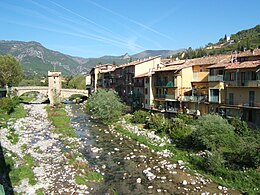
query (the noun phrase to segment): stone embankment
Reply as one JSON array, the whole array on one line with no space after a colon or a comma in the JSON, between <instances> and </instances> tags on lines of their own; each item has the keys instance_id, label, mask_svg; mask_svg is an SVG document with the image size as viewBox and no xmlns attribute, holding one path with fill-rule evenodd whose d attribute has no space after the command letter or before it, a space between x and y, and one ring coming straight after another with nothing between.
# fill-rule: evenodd
<instances>
[{"instance_id":1,"label":"stone embankment","mask_svg":"<svg viewBox=\"0 0 260 195\"><path fill-rule=\"evenodd\" d=\"M25 155L29 155L34 159L34 163L32 169L36 181L36 185L29 185L29 178L22 179L17 186L13 186L14 192L20 194L35 194L39 189L46 194L88 194L90 190L86 185L78 185L75 181L75 177L79 173L70 163L64 152L65 147L62 143L71 143L77 141L77 138L65 138L61 135L53 132L54 128L48 120L46 110L44 109L44 105L39 104L37 105L23 105L28 112L27 116L16 121L10 120L7 128L2 128L0 136L1 144L3 148L7 149L6 155L12 156L8 151L15 153L17 157L13 159L15 163L15 169L25 162L23 162ZM15 144L11 143L7 138L11 128L17 135L18 133L19 141ZM88 163L85 159L78 157L77 160L83 163Z\"/></svg>"}]
</instances>

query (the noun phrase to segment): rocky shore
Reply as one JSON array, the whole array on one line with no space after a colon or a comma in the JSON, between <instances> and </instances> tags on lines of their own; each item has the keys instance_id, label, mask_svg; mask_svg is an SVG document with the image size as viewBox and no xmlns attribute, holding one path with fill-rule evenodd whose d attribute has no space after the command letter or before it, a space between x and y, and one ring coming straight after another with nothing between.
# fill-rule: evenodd
<instances>
[{"instance_id":1,"label":"rocky shore","mask_svg":"<svg viewBox=\"0 0 260 195\"><path fill-rule=\"evenodd\" d=\"M12 158L15 163L14 167L17 168L24 163L23 159L27 156L31 156L33 160L32 170L35 178L35 185L31 185L28 178L22 179L17 186L13 186L14 193L29 194L36 194L39 190L46 194L88 194L90 190L87 185L78 185L75 181L75 176L80 173L70 164L67 155L62 151L67 148L63 143L72 143L78 142L77 138L65 138L61 135L53 132L54 127L53 127L48 119L46 110L44 109L45 105L39 104L35 104L33 105L24 105L24 108L28 111L27 117L16 120L9 120L7 128L2 128L0 136L1 144L8 152L4 155L11 156L13 152L17 156ZM14 144L7 138L10 133L10 128L18 135L19 141ZM85 159L78 157L77 161L84 163L88 163Z\"/></svg>"}]
</instances>

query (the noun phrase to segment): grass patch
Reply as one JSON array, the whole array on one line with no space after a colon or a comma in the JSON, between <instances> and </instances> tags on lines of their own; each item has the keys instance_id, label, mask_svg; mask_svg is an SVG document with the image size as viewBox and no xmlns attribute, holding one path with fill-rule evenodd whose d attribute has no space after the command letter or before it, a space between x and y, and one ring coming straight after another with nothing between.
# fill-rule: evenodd
<instances>
[{"instance_id":1,"label":"grass patch","mask_svg":"<svg viewBox=\"0 0 260 195\"><path fill-rule=\"evenodd\" d=\"M63 135L63 137L76 137L75 131L74 131L73 127L71 127L70 123L70 119L67 115L66 111L64 109L64 105L63 105L59 107L53 107L47 106L46 110L47 110L49 120L53 122L52 123L55 127L55 133L58 133Z\"/></svg>"},{"instance_id":2,"label":"grass patch","mask_svg":"<svg viewBox=\"0 0 260 195\"><path fill-rule=\"evenodd\" d=\"M86 177L87 180L90 181L99 182L103 181L103 176L99 173L91 171L91 173L90 171Z\"/></svg>"},{"instance_id":3,"label":"grass patch","mask_svg":"<svg viewBox=\"0 0 260 195\"><path fill-rule=\"evenodd\" d=\"M142 135L137 135L127 130L120 125L117 125L115 128L115 130L119 133L131 138L131 139L136 141L145 145L151 149L155 150L156 151L161 151L167 148L166 147L166 146L161 147L159 146L153 145L147 137Z\"/></svg>"},{"instance_id":4,"label":"grass patch","mask_svg":"<svg viewBox=\"0 0 260 195\"><path fill-rule=\"evenodd\" d=\"M5 137L13 144L14 144L18 143L19 139L19 135L16 133L14 129L9 129L9 134Z\"/></svg>"},{"instance_id":5,"label":"grass patch","mask_svg":"<svg viewBox=\"0 0 260 195\"><path fill-rule=\"evenodd\" d=\"M75 178L75 182L79 185L85 185L87 183L86 176L76 175Z\"/></svg>"},{"instance_id":6,"label":"grass patch","mask_svg":"<svg viewBox=\"0 0 260 195\"><path fill-rule=\"evenodd\" d=\"M36 195L44 195L44 192L42 188L36 190Z\"/></svg>"},{"instance_id":7,"label":"grass patch","mask_svg":"<svg viewBox=\"0 0 260 195\"><path fill-rule=\"evenodd\" d=\"M24 153L28 148L27 144L23 144L21 145L21 149Z\"/></svg>"},{"instance_id":8,"label":"grass patch","mask_svg":"<svg viewBox=\"0 0 260 195\"><path fill-rule=\"evenodd\" d=\"M0 127L7 128L7 121L12 118L13 119L18 120L16 119L24 118L26 116L27 112L21 104L18 104L10 114L4 113L5 112L0 112Z\"/></svg>"},{"instance_id":9,"label":"grass patch","mask_svg":"<svg viewBox=\"0 0 260 195\"><path fill-rule=\"evenodd\" d=\"M5 173L3 172L9 173L10 179L13 186L15 186L19 185L20 181L23 179L28 178L29 180L29 184L34 185L36 184L36 182L34 174L32 170L32 167L35 165L34 160L31 156L30 154L26 154L23 158L22 160L22 164L17 167L15 167L15 163L18 159L17 155L11 151L4 149L5 162L6 166L5 168L4 164L1 164L0 162L0 173ZM8 153L10 155L5 155Z\"/></svg>"},{"instance_id":10,"label":"grass patch","mask_svg":"<svg viewBox=\"0 0 260 195\"><path fill-rule=\"evenodd\" d=\"M13 118L17 119L26 117L27 113L27 112L21 104L17 105L14 109L14 113L13 111L10 115L10 118Z\"/></svg>"},{"instance_id":11,"label":"grass patch","mask_svg":"<svg viewBox=\"0 0 260 195\"><path fill-rule=\"evenodd\" d=\"M36 182L33 171L32 171L31 167L30 167L26 165L23 165L19 166L19 167L12 170L11 170L10 174L10 178L12 182L12 183L14 186L19 185L20 181L23 179L28 178L29 180L29 184L34 185L36 184Z\"/></svg>"},{"instance_id":12,"label":"grass patch","mask_svg":"<svg viewBox=\"0 0 260 195\"><path fill-rule=\"evenodd\" d=\"M103 181L103 176L99 173L91 171L90 171L86 176L80 175L75 176L75 182L79 185L86 185L89 181L94 182L99 182Z\"/></svg>"}]
</instances>

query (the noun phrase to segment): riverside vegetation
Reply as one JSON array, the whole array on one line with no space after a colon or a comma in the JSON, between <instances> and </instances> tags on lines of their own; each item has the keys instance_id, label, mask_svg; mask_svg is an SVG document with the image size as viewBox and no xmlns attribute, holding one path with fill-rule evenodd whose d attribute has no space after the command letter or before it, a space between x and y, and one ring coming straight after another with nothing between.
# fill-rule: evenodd
<instances>
[{"instance_id":1,"label":"riverside vegetation","mask_svg":"<svg viewBox=\"0 0 260 195\"><path fill-rule=\"evenodd\" d=\"M39 194L50 193L52 192L57 193L69 192L88 193L88 184L98 182L104 180L101 175L90 170L87 162L79 151L81 146L77 139L73 129L70 125L70 120L63 106L55 107L47 107L48 115L44 109L44 105L39 104L31 105L23 105L19 103L20 101L31 100L34 96L28 99L24 98L21 100L16 97L0 98L0 128L1 148L3 151L0 155L0 183L4 184L5 190L7 194L12 194L12 190L16 193ZM44 152L45 150L50 152Z\"/></svg>"},{"instance_id":2,"label":"riverside vegetation","mask_svg":"<svg viewBox=\"0 0 260 195\"><path fill-rule=\"evenodd\" d=\"M125 115L126 108L115 93L112 91L99 90L89 98L85 108L92 114L94 118L106 124L112 124L119 133L126 135L139 142L149 147L153 150L160 151L167 149L173 154L172 161L182 160L185 161L187 166L191 172L198 171L218 183L225 186L236 189L249 194L258 194L260 189L260 175L259 171L260 165L260 135L259 130L250 130L246 123L236 118L228 120L216 115L207 115L194 119L187 115L179 114L175 118L167 119L161 114L151 114L148 112L140 110L131 115ZM156 134L170 139L172 143L166 143L162 146L152 144L148 137L135 132L132 132L125 128L126 124L137 126L141 129L145 129ZM124 123L120 122L115 123L119 120L124 121Z\"/></svg>"}]
</instances>

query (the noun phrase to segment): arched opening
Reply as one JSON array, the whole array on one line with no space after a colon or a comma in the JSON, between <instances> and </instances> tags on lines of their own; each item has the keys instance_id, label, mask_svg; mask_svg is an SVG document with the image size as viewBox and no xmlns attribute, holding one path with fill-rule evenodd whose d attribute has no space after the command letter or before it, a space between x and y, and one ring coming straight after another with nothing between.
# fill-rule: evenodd
<instances>
[{"instance_id":1,"label":"arched opening","mask_svg":"<svg viewBox=\"0 0 260 195\"><path fill-rule=\"evenodd\" d=\"M88 97L86 95L78 94L73 94L71 95L62 102L66 104L75 103L81 103L87 100Z\"/></svg>"},{"instance_id":2,"label":"arched opening","mask_svg":"<svg viewBox=\"0 0 260 195\"><path fill-rule=\"evenodd\" d=\"M33 104L34 102L34 104L47 103L49 102L48 96L44 93L42 93L38 91L26 91L20 95L19 98L21 103L29 104Z\"/></svg>"}]
</instances>

